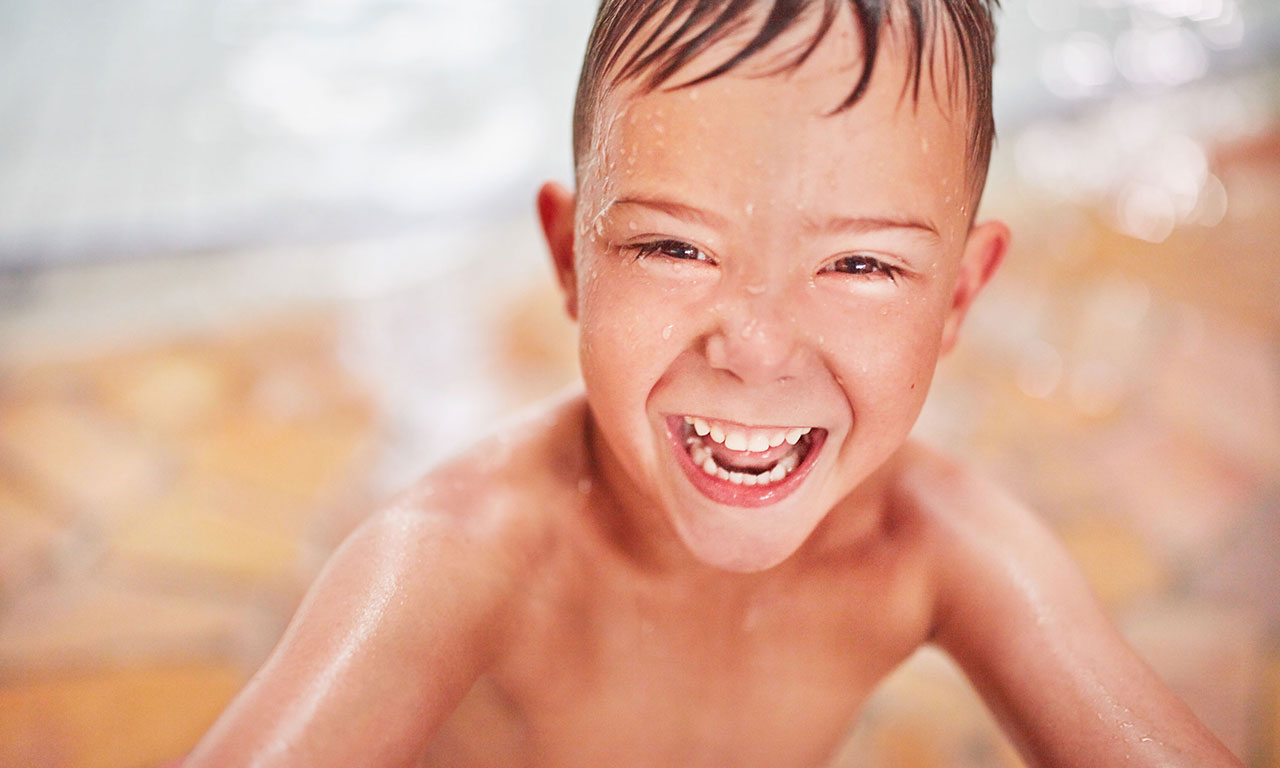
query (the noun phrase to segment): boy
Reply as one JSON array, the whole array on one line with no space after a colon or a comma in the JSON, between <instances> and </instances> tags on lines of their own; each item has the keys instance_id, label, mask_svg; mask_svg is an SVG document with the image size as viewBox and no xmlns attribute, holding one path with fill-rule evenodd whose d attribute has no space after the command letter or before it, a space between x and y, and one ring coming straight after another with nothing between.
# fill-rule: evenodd
<instances>
[{"instance_id":1,"label":"boy","mask_svg":"<svg viewBox=\"0 0 1280 768\"><path fill-rule=\"evenodd\" d=\"M953 461L907 439L940 355L953 345L967 309L1001 261L1009 236L1002 223L974 223L990 149L991 8L984 0L605 0L589 45L575 116L576 194L552 183L540 190L538 208L568 311L579 322L584 393L498 435L437 470L360 528L335 554L269 661L190 757L189 766L819 766L830 759L875 684L924 642L936 643L956 658L1032 766L1223 766L1240 764L1159 682L1112 629L1060 547L1027 510Z\"/></svg>"}]
</instances>

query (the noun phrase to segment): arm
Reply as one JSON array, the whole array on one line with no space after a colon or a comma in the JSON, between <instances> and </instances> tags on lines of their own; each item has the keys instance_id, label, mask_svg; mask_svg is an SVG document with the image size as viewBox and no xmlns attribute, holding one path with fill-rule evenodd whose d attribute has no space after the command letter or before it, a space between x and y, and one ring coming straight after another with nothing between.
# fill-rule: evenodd
<instances>
[{"instance_id":1,"label":"arm","mask_svg":"<svg viewBox=\"0 0 1280 768\"><path fill-rule=\"evenodd\" d=\"M1029 511L999 491L967 477L958 484L961 514L950 516L936 515L938 600L934 640L958 662L1031 766L1043 768L1086 768L1114 765L1202 768L1242 766L1127 645L1097 603L1082 576L1056 539Z\"/></svg>"},{"instance_id":2,"label":"arm","mask_svg":"<svg viewBox=\"0 0 1280 768\"><path fill-rule=\"evenodd\" d=\"M511 593L515 576L507 558L454 518L415 511L389 511L366 522L337 551L314 584L270 658L190 755L183 768L295 766L412 765L430 738L488 664L495 647L500 615Z\"/></svg>"}]
</instances>

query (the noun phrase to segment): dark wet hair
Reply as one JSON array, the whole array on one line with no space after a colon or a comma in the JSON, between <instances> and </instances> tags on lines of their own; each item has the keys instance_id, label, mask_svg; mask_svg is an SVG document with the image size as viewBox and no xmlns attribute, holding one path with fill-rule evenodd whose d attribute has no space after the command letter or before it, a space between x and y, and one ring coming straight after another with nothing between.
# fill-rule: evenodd
<instances>
[{"instance_id":1,"label":"dark wet hair","mask_svg":"<svg viewBox=\"0 0 1280 768\"><path fill-rule=\"evenodd\" d=\"M905 12L909 62L908 81L904 83L904 97L909 87L912 99L918 99L921 80L940 44L949 79L948 93L954 96L962 87L969 103L971 147L970 174L977 198L985 182L995 131L991 102L995 31L993 14L1000 0L773 0L762 27L738 52L710 70L673 87L689 87L725 74L767 47L812 10L822 11L817 29L809 43L776 71L795 70L809 57L834 24L842 4L848 4L859 24L865 61L847 97L831 114L850 108L866 93L873 73L882 32L899 10ZM681 68L700 53L747 23L750 10L770 4L757 0L602 0L589 41L577 91L573 132L575 169L579 167L592 141L595 112L604 89L629 80L638 80L644 93L663 87Z\"/></svg>"}]
</instances>

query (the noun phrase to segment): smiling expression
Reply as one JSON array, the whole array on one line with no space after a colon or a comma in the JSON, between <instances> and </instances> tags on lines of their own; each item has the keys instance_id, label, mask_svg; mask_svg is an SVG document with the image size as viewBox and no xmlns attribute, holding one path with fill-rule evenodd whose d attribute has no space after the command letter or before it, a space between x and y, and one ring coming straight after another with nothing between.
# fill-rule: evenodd
<instances>
[{"instance_id":1,"label":"smiling expression","mask_svg":"<svg viewBox=\"0 0 1280 768\"><path fill-rule=\"evenodd\" d=\"M732 72L691 88L640 93L624 84L604 95L593 157L584 165L576 200L556 203L544 188L542 212L570 309L580 323L581 364L596 429L595 452L626 510L655 510L697 561L745 572L769 568L797 550L832 509L854 504L858 488L902 446L922 406L939 356L951 344L965 309L1000 259L1007 234L1001 224L971 226L966 118L922 88L918 105L902 97L906 65L887 38L868 93L852 110L828 114L842 101L861 59L852 19L846 17L799 70L785 75ZM695 58L691 72L707 64Z\"/></svg>"}]
</instances>

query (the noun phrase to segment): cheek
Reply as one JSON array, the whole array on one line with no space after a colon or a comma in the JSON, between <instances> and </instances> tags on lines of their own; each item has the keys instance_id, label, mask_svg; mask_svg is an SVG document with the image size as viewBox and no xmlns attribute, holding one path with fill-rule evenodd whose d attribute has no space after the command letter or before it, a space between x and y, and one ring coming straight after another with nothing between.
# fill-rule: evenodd
<instances>
[{"instance_id":1,"label":"cheek","mask_svg":"<svg viewBox=\"0 0 1280 768\"><path fill-rule=\"evenodd\" d=\"M945 315L936 302L923 299L903 298L879 303L870 302L850 308L846 306L833 314L837 319L828 324L841 329L833 335L827 332L825 349L832 366L854 408L866 418L878 413L893 419L902 413L918 411L927 392L938 358Z\"/></svg>"},{"instance_id":2,"label":"cheek","mask_svg":"<svg viewBox=\"0 0 1280 768\"><path fill-rule=\"evenodd\" d=\"M590 390L631 399L644 398L672 360L683 313L680 307L663 301L661 290L642 275L638 275L626 265L596 260L582 271L586 278L579 285L579 316L580 352L583 375Z\"/></svg>"}]
</instances>

